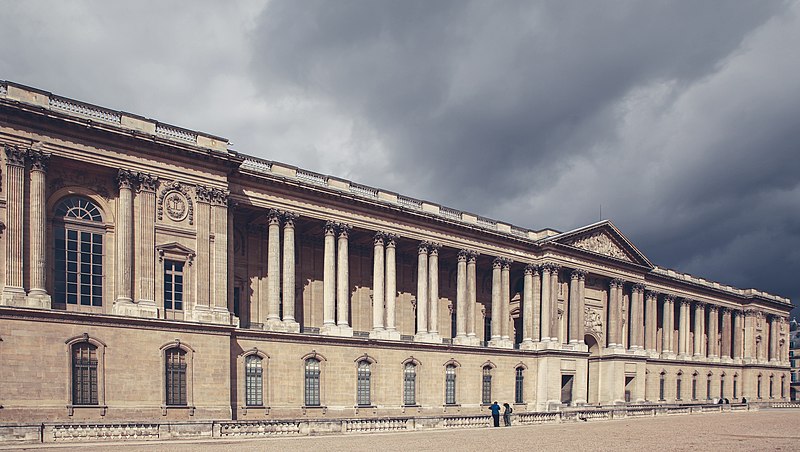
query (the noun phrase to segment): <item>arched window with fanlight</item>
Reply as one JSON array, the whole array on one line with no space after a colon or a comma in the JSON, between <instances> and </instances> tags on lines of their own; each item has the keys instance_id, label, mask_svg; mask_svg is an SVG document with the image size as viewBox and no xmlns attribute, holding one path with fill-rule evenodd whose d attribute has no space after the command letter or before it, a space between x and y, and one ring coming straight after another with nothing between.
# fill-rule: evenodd
<instances>
[{"instance_id":1,"label":"arched window with fanlight","mask_svg":"<svg viewBox=\"0 0 800 452\"><path fill-rule=\"evenodd\" d=\"M54 210L54 303L58 304L97 307L102 306L103 276L103 235L105 230L100 209L93 201L81 196L68 196L59 201Z\"/></svg>"}]
</instances>

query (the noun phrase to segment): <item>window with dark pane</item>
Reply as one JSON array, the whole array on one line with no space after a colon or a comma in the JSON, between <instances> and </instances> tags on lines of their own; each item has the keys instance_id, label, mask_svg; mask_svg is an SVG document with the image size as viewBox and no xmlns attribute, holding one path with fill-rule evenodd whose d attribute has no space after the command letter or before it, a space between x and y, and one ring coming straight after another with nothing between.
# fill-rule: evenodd
<instances>
[{"instance_id":1,"label":"window with dark pane","mask_svg":"<svg viewBox=\"0 0 800 452\"><path fill-rule=\"evenodd\" d=\"M492 370L491 366L483 366L482 373L482 404L490 404L492 395Z\"/></svg>"},{"instance_id":2,"label":"window with dark pane","mask_svg":"<svg viewBox=\"0 0 800 452\"><path fill-rule=\"evenodd\" d=\"M515 403L519 404L524 403L524 369L521 367L517 367L515 373Z\"/></svg>"},{"instance_id":3,"label":"window with dark pane","mask_svg":"<svg viewBox=\"0 0 800 452\"><path fill-rule=\"evenodd\" d=\"M257 355L248 355L245 361L245 380L246 406L263 406L263 377L262 358Z\"/></svg>"},{"instance_id":4,"label":"window with dark pane","mask_svg":"<svg viewBox=\"0 0 800 452\"><path fill-rule=\"evenodd\" d=\"M320 406L320 362L315 358L310 358L306 360L305 367L305 406Z\"/></svg>"},{"instance_id":5,"label":"window with dark pane","mask_svg":"<svg viewBox=\"0 0 800 452\"><path fill-rule=\"evenodd\" d=\"M72 405L98 405L98 371L97 346L87 342L82 342L72 346Z\"/></svg>"},{"instance_id":6,"label":"window with dark pane","mask_svg":"<svg viewBox=\"0 0 800 452\"><path fill-rule=\"evenodd\" d=\"M445 403L450 405L454 405L457 403L456 398L456 366L452 364L446 365L445 380Z\"/></svg>"},{"instance_id":7,"label":"window with dark pane","mask_svg":"<svg viewBox=\"0 0 800 452\"><path fill-rule=\"evenodd\" d=\"M416 405L416 365L413 363L407 363L404 368L403 385L403 397L404 405L409 406Z\"/></svg>"},{"instance_id":8,"label":"window with dark pane","mask_svg":"<svg viewBox=\"0 0 800 452\"><path fill-rule=\"evenodd\" d=\"M178 261L164 260L164 297L165 309L176 310L182 310L183 302L183 284L184 278L183 269L184 263Z\"/></svg>"},{"instance_id":9,"label":"window with dark pane","mask_svg":"<svg viewBox=\"0 0 800 452\"><path fill-rule=\"evenodd\" d=\"M187 406L187 375L186 352L179 348L172 348L165 351L165 360L166 366L165 370L166 392L166 404L172 406Z\"/></svg>"},{"instance_id":10,"label":"window with dark pane","mask_svg":"<svg viewBox=\"0 0 800 452\"><path fill-rule=\"evenodd\" d=\"M88 200L74 196L63 199L56 208L55 212L57 224L54 229L54 302L58 303L87 306L102 306L103 266L103 232L102 218L96 205Z\"/></svg>"},{"instance_id":11,"label":"window with dark pane","mask_svg":"<svg viewBox=\"0 0 800 452\"><path fill-rule=\"evenodd\" d=\"M370 362L363 360L358 363L357 372L357 402L359 406L369 406L371 403L370 397L371 381L371 375Z\"/></svg>"}]
</instances>

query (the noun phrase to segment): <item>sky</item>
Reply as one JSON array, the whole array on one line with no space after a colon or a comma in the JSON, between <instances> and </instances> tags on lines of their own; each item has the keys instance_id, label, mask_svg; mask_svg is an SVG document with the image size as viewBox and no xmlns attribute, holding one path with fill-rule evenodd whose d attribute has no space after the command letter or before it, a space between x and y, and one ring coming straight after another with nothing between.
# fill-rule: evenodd
<instances>
[{"instance_id":1,"label":"sky","mask_svg":"<svg viewBox=\"0 0 800 452\"><path fill-rule=\"evenodd\" d=\"M375 186L533 229L552 228L564 231L609 218L654 264L744 288L753 287L800 301L800 1L739 0L607 1L354 1L271 0L247 1L20 1L0 0L0 78L87 102L226 137L236 151Z\"/></svg>"}]
</instances>

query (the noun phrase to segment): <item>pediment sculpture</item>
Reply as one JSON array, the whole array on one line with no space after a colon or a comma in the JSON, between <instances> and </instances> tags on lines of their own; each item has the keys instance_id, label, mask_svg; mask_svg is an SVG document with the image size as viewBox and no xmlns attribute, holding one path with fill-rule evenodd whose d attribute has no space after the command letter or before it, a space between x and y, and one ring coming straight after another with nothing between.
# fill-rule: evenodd
<instances>
[{"instance_id":1,"label":"pediment sculpture","mask_svg":"<svg viewBox=\"0 0 800 452\"><path fill-rule=\"evenodd\" d=\"M568 243L568 245L581 249L599 254L626 261L632 262L631 258L606 234L599 232L591 235L578 238Z\"/></svg>"}]
</instances>

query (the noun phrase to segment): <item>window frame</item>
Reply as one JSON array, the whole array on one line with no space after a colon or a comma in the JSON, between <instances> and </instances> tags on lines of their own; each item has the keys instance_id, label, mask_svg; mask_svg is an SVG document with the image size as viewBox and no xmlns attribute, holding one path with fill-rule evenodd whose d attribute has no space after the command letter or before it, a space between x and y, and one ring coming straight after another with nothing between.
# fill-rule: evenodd
<instances>
[{"instance_id":1,"label":"window frame","mask_svg":"<svg viewBox=\"0 0 800 452\"><path fill-rule=\"evenodd\" d=\"M243 378L238 378L237 389L237 393L241 395L238 399L240 399L239 408L245 416L248 410L257 409L264 409L268 412L271 399L271 395L269 391L271 387L269 383L270 375L270 369L269 364L270 356L258 348L254 347L239 354L237 358L237 368L242 369ZM247 405L247 358L251 356L258 356L261 360L262 377L261 383L262 405Z\"/></svg>"},{"instance_id":2,"label":"window frame","mask_svg":"<svg viewBox=\"0 0 800 452\"><path fill-rule=\"evenodd\" d=\"M190 415L194 415L195 410L193 384L194 380L193 367L193 360L195 351L192 347L177 339L166 343L159 348L161 359L161 399L162 415L166 415L169 410L188 410ZM185 373L186 383L186 405L173 405L167 404L167 351L177 348L183 351L186 365Z\"/></svg>"},{"instance_id":3,"label":"window frame","mask_svg":"<svg viewBox=\"0 0 800 452\"><path fill-rule=\"evenodd\" d=\"M515 383L514 404L524 404L525 400L524 395L525 395L524 386L525 376L524 374L526 369L523 365L519 365L515 367Z\"/></svg>"},{"instance_id":4,"label":"window frame","mask_svg":"<svg viewBox=\"0 0 800 452\"><path fill-rule=\"evenodd\" d=\"M68 416L72 416L75 409L99 409L101 417L105 415L107 410L105 388L105 358L106 344L95 337L91 336L86 332L81 335L72 337L65 341L66 375L66 390L65 398ZM74 387L72 364L73 366L73 346L85 342L94 346L97 357L97 404L93 405L75 404L73 400L73 385Z\"/></svg>"},{"instance_id":5,"label":"window frame","mask_svg":"<svg viewBox=\"0 0 800 452\"><path fill-rule=\"evenodd\" d=\"M304 407L322 407L321 386L322 373L321 370L321 361L316 357L309 357L304 360L304 372L303 376L304 388Z\"/></svg>"},{"instance_id":6,"label":"window frame","mask_svg":"<svg viewBox=\"0 0 800 452\"><path fill-rule=\"evenodd\" d=\"M492 404L492 372L495 366L489 364L485 364L481 366L481 405L488 405Z\"/></svg>"},{"instance_id":7,"label":"window frame","mask_svg":"<svg viewBox=\"0 0 800 452\"><path fill-rule=\"evenodd\" d=\"M418 388L417 379L419 363L413 360L408 360L403 363L402 393L403 399L402 399L404 407L410 407L419 406L417 394ZM409 370L413 368L413 372Z\"/></svg>"},{"instance_id":8,"label":"window frame","mask_svg":"<svg viewBox=\"0 0 800 452\"><path fill-rule=\"evenodd\" d=\"M374 406L373 393L373 386L374 364L377 362L366 354L356 360L356 407L370 407ZM367 367L362 368L362 364Z\"/></svg>"},{"instance_id":9,"label":"window frame","mask_svg":"<svg viewBox=\"0 0 800 452\"><path fill-rule=\"evenodd\" d=\"M460 368L460 364L454 360L450 360L444 364L444 406L459 406L458 399L459 401L458 392L458 369Z\"/></svg>"}]
</instances>

